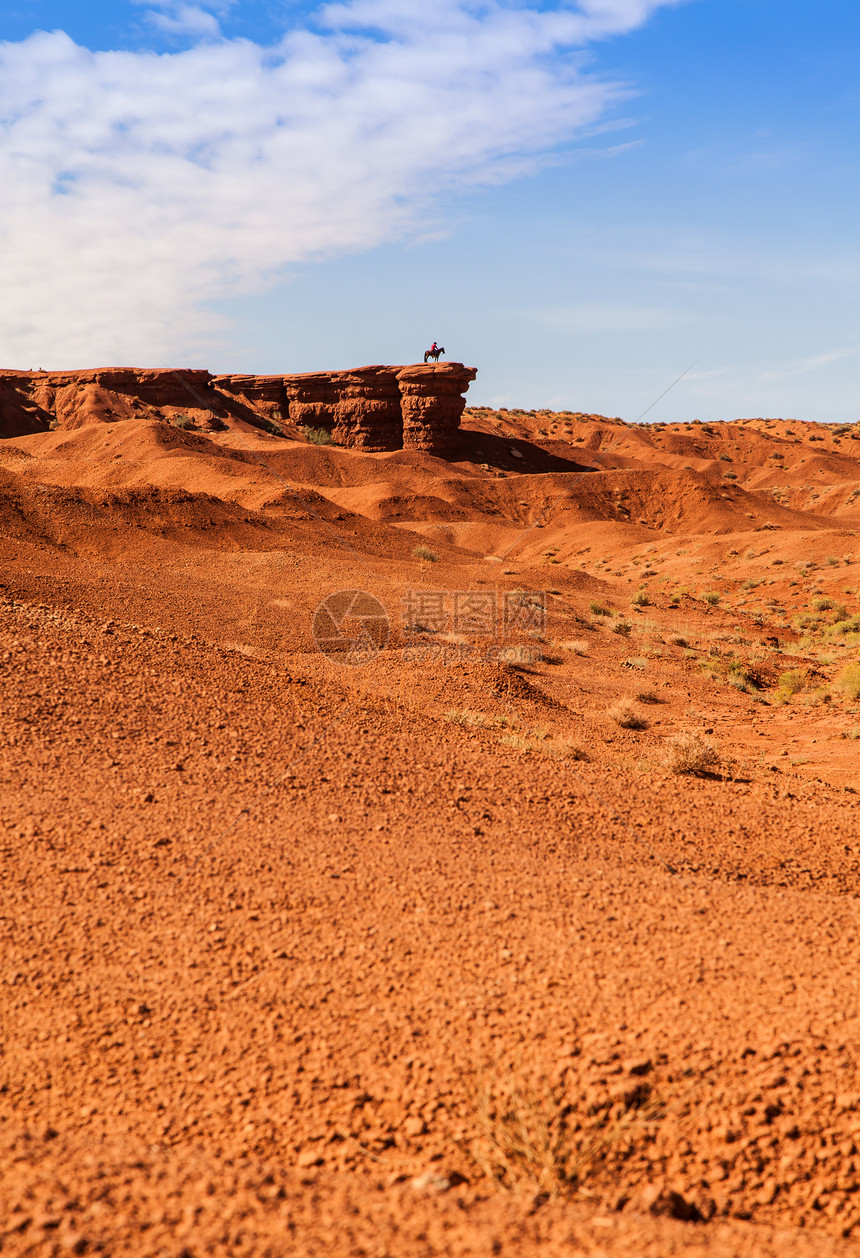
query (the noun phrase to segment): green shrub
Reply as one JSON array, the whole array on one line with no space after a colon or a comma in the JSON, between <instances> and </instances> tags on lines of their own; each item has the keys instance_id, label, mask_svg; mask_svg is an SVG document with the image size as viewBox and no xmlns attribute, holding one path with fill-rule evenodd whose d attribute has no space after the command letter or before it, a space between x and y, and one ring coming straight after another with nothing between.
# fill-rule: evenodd
<instances>
[{"instance_id":1,"label":"green shrub","mask_svg":"<svg viewBox=\"0 0 860 1258\"><path fill-rule=\"evenodd\" d=\"M283 429L273 420L267 417L257 417L255 421L257 427L273 436L284 437Z\"/></svg>"},{"instance_id":2,"label":"green shrub","mask_svg":"<svg viewBox=\"0 0 860 1258\"><path fill-rule=\"evenodd\" d=\"M846 665L837 676L835 683L836 687L845 694L853 701L860 699L860 664L854 664Z\"/></svg>"},{"instance_id":3,"label":"green shrub","mask_svg":"<svg viewBox=\"0 0 860 1258\"><path fill-rule=\"evenodd\" d=\"M795 670L789 670L779 676L778 689L785 697L790 697L798 693L804 689L807 678L806 672L800 668Z\"/></svg>"},{"instance_id":4,"label":"green shrub","mask_svg":"<svg viewBox=\"0 0 860 1258\"><path fill-rule=\"evenodd\" d=\"M323 446L334 444L332 435L328 430L321 428L316 428L309 426L300 426L299 431L308 443Z\"/></svg>"},{"instance_id":5,"label":"green shrub","mask_svg":"<svg viewBox=\"0 0 860 1258\"><path fill-rule=\"evenodd\" d=\"M592 614L599 616L610 616L611 614L609 608L597 601L591 601L589 604L589 608Z\"/></svg>"},{"instance_id":6,"label":"green shrub","mask_svg":"<svg viewBox=\"0 0 860 1258\"><path fill-rule=\"evenodd\" d=\"M650 606L650 600L647 591L643 590L639 590L633 597L631 601L632 605L636 607Z\"/></svg>"},{"instance_id":7,"label":"green shrub","mask_svg":"<svg viewBox=\"0 0 860 1258\"><path fill-rule=\"evenodd\" d=\"M171 424L181 430L188 430L195 428L194 421L186 414L181 413L176 415L170 420Z\"/></svg>"},{"instance_id":8,"label":"green shrub","mask_svg":"<svg viewBox=\"0 0 860 1258\"><path fill-rule=\"evenodd\" d=\"M716 591L707 591L702 594L702 600L712 606L719 604L722 596Z\"/></svg>"},{"instance_id":9,"label":"green shrub","mask_svg":"<svg viewBox=\"0 0 860 1258\"><path fill-rule=\"evenodd\" d=\"M854 616L844 618L840 617L827 627L826 632L827 636L832 637L846 637L860 634L860 615L855 614Z\"/></svg>"}]
</instances>

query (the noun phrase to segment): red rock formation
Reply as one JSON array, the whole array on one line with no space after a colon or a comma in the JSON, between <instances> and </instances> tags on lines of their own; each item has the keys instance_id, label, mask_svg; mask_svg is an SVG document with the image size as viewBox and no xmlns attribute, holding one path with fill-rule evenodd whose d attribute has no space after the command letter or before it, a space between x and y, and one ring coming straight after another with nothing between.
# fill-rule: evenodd
<instances>
[{"instance_id":1,"label":"red rock formation","mask_svg":"<svg viewBox=\"0 0 860 1258\"><path fill-rule=\"evenodd\" d=\"M0 436L16 436L56 427L75 429L86 424L136 418L174 419L180 413L208 427L214 416L230 416L271 429L272 422L326 429L338 444L373 451L413 448L436 454L450 454L464 405L464 394L477 372L455 362L402 367L373 365L345 371L278 376L226 375L215 377L203 370L140 370L119 368L63 372L0 373Z\"/></svg>"},{"instance_id":2,"label":"red rock formation","mask_svg":"<svg viewBox=\"0 0 860 1258\"><path fill-rule=\"evenodd\" d=\"M29 386L29 376L18 373L1 372L0 377L0 437L17 437L42 431L51 426L52 415L43 409L36 400Z\"/></svg>"},{"instance_id":3,"label":"red rock formation","mask_svg":"<svg viewBox=\"0 0 860 1258\"><path fill-rule=\"evenodd\" d=\"M213 378L214 388L240 401L249 409L262 415L276 423L282 420L287 412L287 402L283 376L263 376L243 374L217 376Z\"/></svg>"},{"instance_id":4,"label":"red rock formation","mask_svg":"<svg viewBox=\"0 0 860 1258\"><path fill-rule=\"evenodd\" d=\"M74 429L96 422L115 422L129 418L164 417L165 407L170 415L178 411L207 415L221 406L221 399L211 387L212 374L204 370L190 370L112 368L62 372L0 373L0 436L18 435L14 430L21 427L15 408L22 408L33 417L25 431L33 432L55 427Z\"/></svg>"},{"instance_id":5,"label":"red rock formation","mask_svg":"<svg viewBox=\"0 0 860 1258\"><path fill-rule=\"evenodd\" d=\"M401 399L396 367L370 366L349 371L308 373L285 376L222 376L215 379L215 387L276 419L283 419L293 426L323 429L331 433L335 443L372 450L400 449L402 442Z\"/></svg>"},{"instance_id":6,"label":"red rock formation","mask_svg":"<svg viewBox=\"0 0 860 1258\"><path fill-rule=\"evenodd\" d=\"M465 392L477 373L475 369L467 368L460 363L446 363L408 366L399 370L398 375L402 399L403 429L403 448L413 448L439 455L446 455L452 453L462 413L465 407Z\"/></svg>"},{"instance_id":7,"label":"red rock formation","mask_svg":"<svg viewBox=\"0 0 860 1258\"><path fill-rule=\"evenodd\" d=\"M274 377L224 376L213 379L215 387L257 409L273 405L292 426L320 428L330 432L337 444L376 451L411 448L439 454L450 454L465 404L464 394L477 372L456 362L430 365L417 364L405 367L374 365L341 372L311 373Z\"/></svg>"}]
</instances>

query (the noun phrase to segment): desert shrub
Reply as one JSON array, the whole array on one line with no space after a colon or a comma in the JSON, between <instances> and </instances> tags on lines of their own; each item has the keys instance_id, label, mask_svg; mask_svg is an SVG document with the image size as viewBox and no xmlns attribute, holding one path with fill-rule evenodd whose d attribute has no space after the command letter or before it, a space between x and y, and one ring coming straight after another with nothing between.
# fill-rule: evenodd
<instances>
[{"instance_id":1,"label":"desert shrub","mask_svg":"<svg viewBox=\"0 0 860 1258\"><path fill-rule=\"evenodd\" d=\"M652 689L644 689L637 692L634 696L637 702L648 704L657 704L661 702L659 697Z\"/></svg>"},{"instance_id":2,"label":"desert shrub","mask_svg":"<svg viewBox=\"0 0 860 1258\"><path fill-rule=\"evenodd\" d=\"M323 446L334 444L332 434L326 429L307 426L300 426L299 431L308 443ZM276 429L276 435L283 435L282 430L275 425L272 425L267 430ZM271 420L266 423L271 424Z\"/></svg>"},{"instance_id":3,"label":"desert shrub","mask_svg":"<svg viewBox=\"0 0 860 1258\"><path fill-rule=\"evenodd\" d=\"M827 627L826 632L828 636L837 637L845 637L851 635L860 634L860 615L856 615L845 618L840 617L834 623Z\"/></svg>"},{"instance_id":4,"label":"desert shrub","mask_svg":"<svg viewBox=\"0 0 860 1258\"><path fill-rule=\"evenodd\" d=\"M589 604L589 608L592 614L599 616L610 616L611 614L610 610L603 604L597 601L591 601Z\"/></svg>"},{"instance_id":5,"label":"desert shrub","mask_svg":"<svg viewBox=\"0 0 860 1258\"><path fill-rule=\"evenodd\" d=\"M613 632L622 636L628 637L632 630L632 625L629 621L623 620L618 620L613 626Z\"/></svg>"},{"instance_id":6,"label":"desert shrub","mask_svg":"<svg viewBox=\"0 0 860 1258\"><path fill-rule=\"evenodd\" d=\"M631 602L634 607L650 606L650 600L647 591L643 590L639 590L632 598Z\"/></svg>"},{"instance_id":7,"label":"desert shrub","mask_svg":"<svg viewBox=\"0 0 860 1258\"><path fill-rule=\"evenodd\" d=\"M438 562L438 555L425 545L420 544L413 548L412 553L413 558L433 563Z\"/></svg>"},{"instance_id":8,"label":"desert shrub","mask_svg":"<svg viewBox=\"0 0 860 1258\"><path fill-rule=\"evenodd\" d=\"M194 421L186 414L176 414L170 421L173 426L181 430L189 430L195 428Z\"/></svg>"},{"instance_id":9,"label":"desert shrub","mask_svg":"<svg viewBox=\"0 0 860 1258\"><path fill-rule=\"evenodd\" d=\"M782 696L789 698L803 690L806 684L807 679L807 675L805 671L801 669L789 670L780 675L778 682L778 689Z\"/></svg>"},{"instance_id":10,"label":"desert shrub","mask_svg":"<svg viewBox=\"0 0 860 1258\"><path fill-rule=\"evenodd\" d=\"M529 750L530 746L527 740L515 734L508 734L500 737L498 741L500 745L517 750Z\"/></svg>"},{"instance_id":11,"label":"desert shrub","mask_svg":"<svg viewBox=\"0 0 860 1258\"><path fill-rule=\"evenodd\" d=\"M686 638L681 635L673 635L668 638L669 644L680 648L684 648L688 647L688 642Z\"/></svg>"},{"instance_id":12,"label":"desert shrub","mask_svg":"<svg viewBox=\"0 0 860 1258\"><path fill-rule=\"evenodd\" d=\"M737 475L732 472L725 472L722 474L724 479L731 480L733 481L738 479Z\"/></svg>"},{"instance_id":13,"label":"desert shrub","mask_svg":"<svg viewBox=\"0 0 860 1258\"><path fill-rule=\"evenodd\" d=\"M826 557L825 561L828 566L837 566L840 562L839 557L833 556L831 555Z\"/></svg>"},{"instance_id":14,"label":"desert shrub","mask_svg":"<svg viewBox=\"0 0 860 1258\"><path fill-rule=\"evenodd\" d=\"M812 606L815 611L823 611L830 610L833 606L832 600L828 598L815 598L812 602Z\"/></svg>"},{"instance_id":15,"label":"desert shrub","mask_svg":"<svg viewBox=\"0 0 860 1258\"><path fill-rule=\"evenodd\" d=\"M701 596L703 601L709 605L713 606L718 604L722 598L718 591L706 591Z\"/></svg>"},{"instance_id":16,"label":"desert shrub","mask_svg":"<svg viewBox=\"0 0 860 1258\"><path fill-rule=\"evenodd\" d=\"M699 775L715 769L719 763L719 757L713 745L701 736L691 732L683 732L666 740L663 766L670 772L681 775Z\"/></svg>"},{"instance_id":17,"label":"desert shrub","mask_svg":"<svg viewBox=\"0 0 860 1258\"><path fill-rule=\"evenodd\" d=\"M853 663L845 666L836 677L835 683L836 687L853 701L860 699L860 664Z\"/></svg>"},{"instance_id":18,"label":"desert shrub","mask_svg":"<svg viewBox=\"0 0 860 1258\"><path fill-rule=\"evenodd\" d=\"M623 699L606 709L606 714L614 723L625 729L642 730L648 728L649 723L642 713L638 712L631 699Z\"/></svg>"}]
</instances>

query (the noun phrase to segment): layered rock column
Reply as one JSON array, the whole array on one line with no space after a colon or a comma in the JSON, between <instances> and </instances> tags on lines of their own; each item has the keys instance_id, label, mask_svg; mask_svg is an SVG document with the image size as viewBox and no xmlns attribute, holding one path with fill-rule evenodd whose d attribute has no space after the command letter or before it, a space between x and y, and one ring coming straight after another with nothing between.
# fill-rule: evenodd
<instances>
[{"instance_id":1,"label":"layered rock column","mask_svg":"<svg viewBox=\"0 0 860 1258\"><path fill-rule=\"evenodd\" d=\"M334 440L341 444L378 452L402 448L403 430L400 392L395 368L375 366L336 374L339 397L335 410L336 421L333 431Z\"/></svg>"},{"instance_id":2,"label":"layered rock column","mask_svg":"<svg viewBox=\"0 0 860 1258\"><path fill-rule=\"evenodd\" d=\"M282 377L286 402L285 417L291 425L325 429L331 433L335 425L335 407L338 400L339 392L334 380L334 373L310 373L302 375Z\"/></svg>"},{"instance_id":3,"label":"layered rock column","mask_svg":"<svg viewBox=\"0 0 860 1258\"><path fill-rule=\"evenodd\" d=\"M477 372L458 363L442 363L430 365L417 365L401 368L396 375L400 386L403 421L403 448L420 450L437 455L447 455L453 452L460 421L465 405L465 393L470 382L475 379Z\"/></svg>"}]
</instances>

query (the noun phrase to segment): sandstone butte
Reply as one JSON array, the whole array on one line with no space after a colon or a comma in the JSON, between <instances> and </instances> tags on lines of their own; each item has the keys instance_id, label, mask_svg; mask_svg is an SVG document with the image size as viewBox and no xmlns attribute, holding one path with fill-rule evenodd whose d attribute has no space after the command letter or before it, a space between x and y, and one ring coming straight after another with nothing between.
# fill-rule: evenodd
<instances>
[{"instance_id":1,"label":"sandstone butte","mask_svg":"<svg viewBox=\"0 0 860 1258\"><path fill-rule=\"evenodd\" d=\"M457 362L400 366L366 366L352 370L269 376L240 374L214 376L206 370L139 369L117 368L61 372L0 372L0 436L19 436L54 428L75 429L92 422L113 422L126 418L168 417L182 411L194 417L235 418L327 430L336 444L376 452L410 448L441 456L450 452L465 404L464 394L477 372Z\"/></svg>"}]
</instances>

